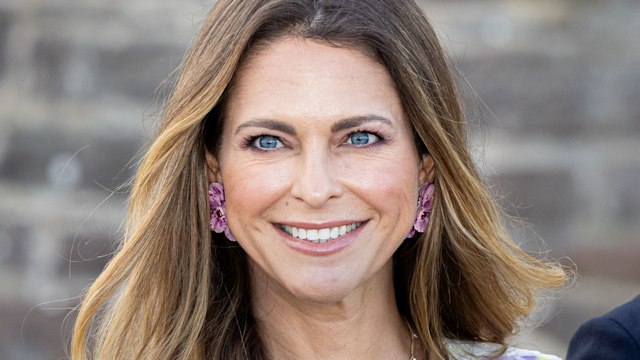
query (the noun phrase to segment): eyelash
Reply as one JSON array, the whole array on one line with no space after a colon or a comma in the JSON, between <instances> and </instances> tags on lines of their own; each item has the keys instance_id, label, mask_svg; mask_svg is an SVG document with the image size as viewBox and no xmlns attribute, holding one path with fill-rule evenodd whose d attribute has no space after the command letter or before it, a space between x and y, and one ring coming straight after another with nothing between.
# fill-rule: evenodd
<instances>
[{"instance_id":1,"label":"eyelash","mask_svg":"<svg viewBox=\"0 0 640 360\"><path fill-rule=\"evenodd\" d=\"M275 138L279 141L284 144L280 137L264 133L266 134L255 135L251 135L244 138L242 143L242 147L248 149L250 149L262 152L267 152L276 150L278 148L272 149L264 149L257 147L253 145L255 141L262 137L271 137Z\"/></svg>"},{"instance_id":2,"label":"eyelash","mask_svg":"<svg viewBox=\"0 0 640 360\"><path fill-rule=\"evenodd\" d=\"M242 144L243 148L246 148L262 152L267 152L277 150L277 148L271 149L264 149L257 147L253 145L255 141L262 137L271 137L275 138L279 141L284 144L284 143L280 137L266 133L258 135L250 135L244 138ZM385 142L385 137L376 131L368 130L355 130L346 134L346 139L342 144L346 143L351 136L356 133L365 133L373 135L377 137L378 141L372 144L360 146L351 145L358 148L364 148L381 144Z\"/></svg>"},{"instance_id":3,"label":"eyelash","mask_svg":"<svg viewBox=\"0 0 640 360\"><path fill-rule=\"evenodd\" d=\"M380 134L380 133L376 131L368 130L360 129L362 130L356 130L351 132L346 135L346 139L345 142L349 141L350 138L353 134L358 133L364 133L373 135L379 139L375 143L359 146L351 144L348 144L355 147L360 148L369 148L367 147L383 144L385 141L385 137Z\"/></svg>"}]
</instances>

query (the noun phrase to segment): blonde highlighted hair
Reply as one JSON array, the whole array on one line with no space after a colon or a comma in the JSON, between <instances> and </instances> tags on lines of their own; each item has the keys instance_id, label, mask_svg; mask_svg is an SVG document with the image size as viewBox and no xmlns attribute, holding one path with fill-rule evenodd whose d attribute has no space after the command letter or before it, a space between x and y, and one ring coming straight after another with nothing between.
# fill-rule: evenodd
<instances>
[{"instance_id":1,"label":"blonde highlighted hair","mask_svg":"<svg viewBox=\"0 0 640 360\"><path fill-rule=\"evenodd\" d=\"M284 36L302 37L338 46L355 47L385 66L394 81L414 133L418 151L431 154L436 168L434 205L428 231L404 243L394 256L394 278L398 309L410 322L430 359L446 359L445 338L494 342L504 345L517 328L517 322L532 311L537 290L563 286L567 276L560 266L532 258L515 245L506 232L498 208L482 182L469 153L465 123L448 64L432 28L414 0L219 0L211 11L181 67L179 78L165 107L158 134L139 167L130 197L125 236L117 253L86 294L75 325L71 353L73 359L268 359L249 305L251 297L246 255L237 245L231 245L219 234L212 234L208 226L209 214L205 152L215 151L224 121L224 105L236 72L247 56L259 56L257 49Z\"/></svg>"}]
</instances>

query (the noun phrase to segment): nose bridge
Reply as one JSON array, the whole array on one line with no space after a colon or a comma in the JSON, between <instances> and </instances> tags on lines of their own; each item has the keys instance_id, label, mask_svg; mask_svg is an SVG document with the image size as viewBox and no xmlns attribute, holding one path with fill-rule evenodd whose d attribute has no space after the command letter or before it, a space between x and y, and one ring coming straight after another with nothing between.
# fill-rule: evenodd
<instances>
[{"instance_id":1,"label":"nose bridge","mask_svg":"<svg viewBox=\"0 0 640 360\"><path fill-rule=\"evenodd\" d=\"M302 153L299 159L298 170L294 184L292 188L292 194L296 197L302 200L312 207L320 207L333 197L338 197L342 193L342 189L338 180L335 176L335 162L329 150L321 144L315 144L306 148Z\"/></svg>"}]
</instances>

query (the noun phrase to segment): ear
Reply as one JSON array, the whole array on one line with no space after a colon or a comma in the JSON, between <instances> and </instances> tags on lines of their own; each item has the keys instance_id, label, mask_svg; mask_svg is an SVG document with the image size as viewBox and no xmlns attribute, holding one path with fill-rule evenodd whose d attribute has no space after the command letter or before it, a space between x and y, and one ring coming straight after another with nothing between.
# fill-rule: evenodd
<instances>
[{"instance_id":1,"label":"ear","mask_svg":"<svg viewBox=\"0 0 640 360\"><path fill-rule=\"evenodd\" d=\"M435 179L435 164L431 155L427 153L421 155L420 167L419 174L419 180L420 184L424 184L426 182L433 183Z\"/></svg>"},{"instance_id":2,"label":"ear","mask_svg":"<svg viewBox=\"0 0 640 360\"><path fill-rule=\"evenodd\" d=\"M205 153L207 164L207 173L209 182L213 183L214 182L222 183L221 173L220 172L219 162L216 155L206 149L206 155Z\"/></svg>"}]
</instances>

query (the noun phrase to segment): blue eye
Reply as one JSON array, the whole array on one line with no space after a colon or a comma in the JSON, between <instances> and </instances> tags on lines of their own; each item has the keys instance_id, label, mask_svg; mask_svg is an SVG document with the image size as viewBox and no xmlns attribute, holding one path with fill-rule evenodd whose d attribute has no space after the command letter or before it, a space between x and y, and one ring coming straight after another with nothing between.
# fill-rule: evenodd
<instances>
[{"instance_id":1,"label":"blue eye","mask_svg":"<svg viewBox=\"0 0 640 360\"><path fill-rule=\"evenodd\" d=\"M277 137L273 136L265 135L261 135L263 136L259 136L254 139L252 145L257 148L260 149L264 150L269 149L274 149L283 147L282 143L280 141Z\"/></svg>"},{"instance_id":2,"label":"blue eye","mask_svg":"<svg viewBox=\"0 0 640 360\"><path fill-rule=\"evenodd\" d=\"M379 137L371 133L367 132L354 132L349 135L348 143L357 146L363 146L372 144L379 141Z\"/></svg>"}]
</instances>

